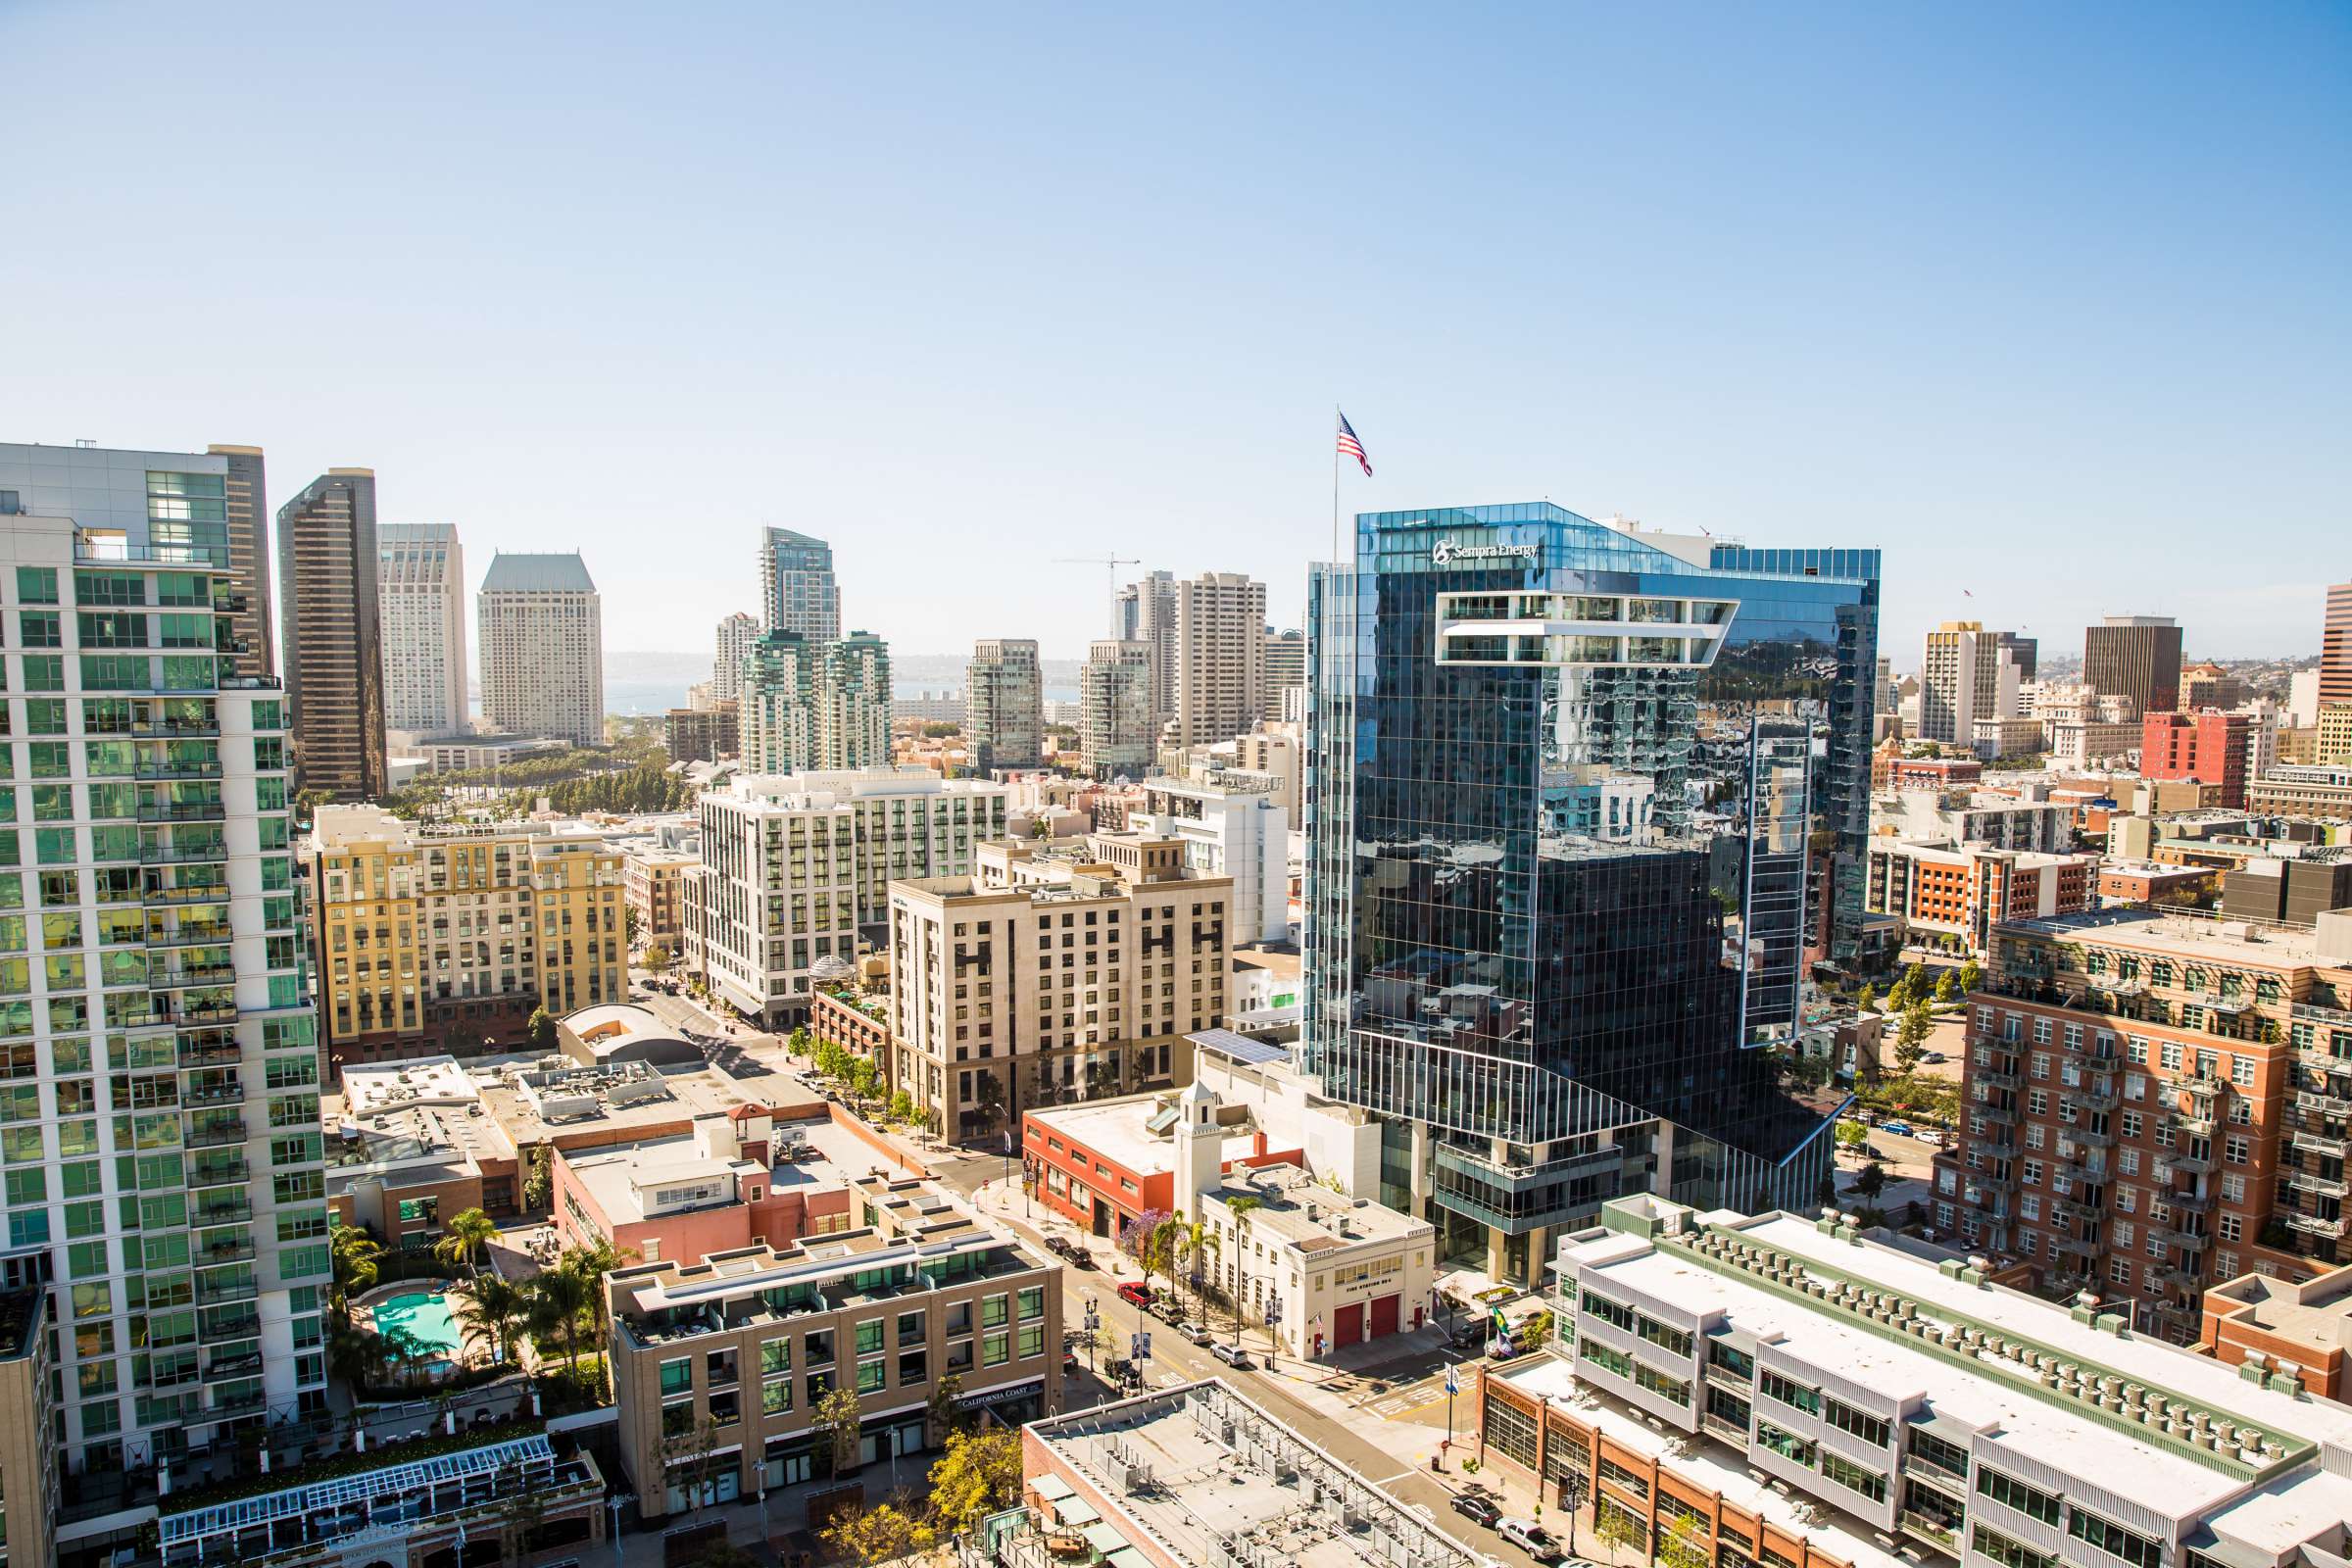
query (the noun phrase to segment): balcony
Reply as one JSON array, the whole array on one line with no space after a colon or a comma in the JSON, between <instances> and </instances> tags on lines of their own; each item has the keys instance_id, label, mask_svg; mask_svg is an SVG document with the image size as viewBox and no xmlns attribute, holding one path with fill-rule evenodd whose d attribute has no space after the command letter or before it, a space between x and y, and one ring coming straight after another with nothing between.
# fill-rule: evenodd
<instances>
[{"instance_id":1,"label":"balcony","mask_svg":"<svg viewBox=\"0 0 2352 1568\"><path fill-rule=\"evenodd\" d=\"M243 1058L242 1047L232 1042L202 1044L183 1039L178 1046L175 1058L176 1064L182 1070L240 1065Z\"/></svg>"},{"instance_id":2,"label":"balcony","mask_svg":"<svg viewBox=\"0 0 2352 1568\"><path fill-rule=\"evenodd\" d=\"M153 864L218 862L229 858L224 842L190 846L142 844L139 858L142 863Z\"/></svg>"},{"instance_id":3,"label":"balcony","mask_svg":"<svg viewBox=\"0 0 2352 1568\"><path fill-rule=\"evenodd\" d=\"M260 1386L232 1393L220 1390L214 1390L212 1402L206 1413L216 1419L255 1412L265 1408L268 1402L266 1390Z\"/></svg>"},{"instance_id":4,"label":"balcony","mask_svg":"<svg viewBox=\"0 0 2352 1568\"><path fill-rule=\"evenodd\" d=\"M1907 1475L1914 1475L1956 1489L1965 1494L1968 1479L1964 1471L1955 1470L1933 1459L1914 1449L1906 1447L1899 1458L1900 1466Z\"/></svg>"},{"instance_id":5,"label":"balcony","mask_svg":"<svg viewBox=\"0 0 2352 1568\"><path fill-rule=\"evenodd\" d=\"M192 1106L233 1105L244 1103L247 1092L241 1083L223 1084L212 1084L184 1089L181 1095L181 1104Z\"/></svg>"},{"instance_id":6,"label":"balcony","mask_svg":"<svg viewBox=\"0 0 2352 1568\"><path fill-rule=\"evenodd\" d=\"M2301 1129L2297 1129L2292 1135L2291 1144L2297 1151L2338 1159L2345 1158L2352 1149L2343 1138Z\"/></svg>"},{"instance_id":7,"label":"balcony","mask_svg":"<svg viewBox=\"0 0 2352 1568\"><path fill-rule=\"evenodd\" d=\"M2053 1200L2053 1206L2058 1213L2078 1222L2086 1224L2096 1222L2104 1216L2104 1210L2100 1206L2066 1198Z\"/></svg>"},{"instance_id":8,"label":"balcony","mask_svg":"<svg viewBox=\"0 0 2352 1568\"><path fill-rule=\"evenodd\" d=\"M2197 1252L2208 1247L2211 1239L2207 1235L2172 1228L2153 1230L2154 1236L2165 1245L2175 1248L2184 1252Z\"/></svg>"},{"instance_id":9,"label":"balcony","mask_svg":"<svg viewBox=\"0 0 2352 1568\"><path fill-rule=\"evenodd\" d=\"M2193 1175L2204 1175L2212 1173L2213 1163L2211 1157L2176 1152L2165 1155L2164 1162L2175 1172Z\"/></svg>"},{"instance_id":10,"label":"balcony","mask_svg":"<svg viewBox=\"0 0 2352 1568\"><path fill-rule=\"evenodd\" d=\"M2063 1090L2060 1097L2061 1102L2083 1114L2101 1114L2113 1111L2119 1103L2118 1099L2113 1093L2087 1090Z\"/></svg>"},{"instance_id":11,"label":"balcony","mask_svg":"<svg viewBox=\"0 0 2352 1568\"><path fill-rule=\"evenodd\" d=\"M2184 1092L2192 1098L2209 1104L2222 1091L2224 1086L2219 1078L2202 1075L2192 1075L2174 1080L2173 1087Z\"/></svg>"},{"instance_id":12,"label":"balcony","mask_svg":"<svg viewBox=\"0 0 2352 1568\"><path fill-rule=\"evenodd\" d=\"M1723 1441L1744 1449L1749 1441L1749 1429L1709 1411L1702 1414L1702 1421L1706 1430Z\"/></svg>"},{"instance_id":13,"label":"balcony","mask_svg":"<svg viewBox=\"0 0 2352 1568\"><path fill-rule=\"evenodd\" d=\"M2340 1215L2331 1218L2293 1210L2285 1215L2285 1222L2290 1229L2302 1234L2330 1239L2339 1239L2345 1235L2345 1218Z\"/></svg>"},{"instance_id":14,"label":"balcony","mask_svg":"<svg viewBox=\"0 0 2352 1568\"><path fill-rule=\"evenodd\" d=\"M2294 1098L2298 1111L2341 1119L2352 1118L2352 1100L2323 1093L2299 1091Z\"/></svg>"},{"instance_id":15,"label":"balcony","mask_svg":"<svg viewBox=\"0 0 2352 1568\"><path fill-rule=\"evenodd\" d=\"M264 1358L258 1350L219 1354L207 1359L203 1374L208 1378L224 1378L259 1372L264 1364Z\"/></svg>"},{"instance_id":16,"label":"balcony","mask_svg":"<svg viewBox=\"0 0 2352 1568\"><path fill-rule=\"evenodd\" d=\"M2019 1119L2019 1112L2012 1106L2001 1106L1980 1102L1971 1102L1966 1108L1970 1115L1980 1118L1988 1125L2009 1128L2016 1126Z\"/></svg>"},{"instance_id":17,"label":"balcony","mask_svg":"<svg viewBox=\"0 0 2352 1568\"><path fill-rule=\"evenodd\" d=\"M1987 1069L1975 1069L1967 1075L1972 1082L1988 1090L1999 1091L2017 1091L2022 1085L2021 1075L2013 1071L1998 1071Z\"/></svg>"},{"instance_id":18,"label":"balcony","mask_svg":"<svg viewBox=\"0 0 2352 1568\"><path fill-rule=\"evenodd\" d=\"M2340 1177L2332 1178L2297 1167L2290 1167L2283 1174L2283 1179L2290 1188L2320 1196L2338 1199L2347 1197L2347 1182Z\"/></svg>"},{"instance_id":19,"label":"balcony","mask_svg":"<svg viewBox=\"0 0 2352 1568\"><path fill-rule=\"evenodd\" d=\"M251 1137L241 1117L225 1120L209 1120L187 1128L183 1138L184 1146L191 1149L220 1148L244 1144Z\"/></svg>"},{"instance_id":20,"label":"balcony","mask_svg":"<svg viewBox=\"0 0 2352 1568\"><path fill-rule=\"evenodd\" d=\"M221 732L217 721L197 720L167 720L160 723L133 724L127 732L132 738L150 740L172 740L187 738L218 738Z\"/></svg>"},{"instance_id":21,"label":"balcony","mask_svg":"<svg viewBox=\"0 0 2352 1568\"><path fill-rule=\"evenodd\" d=\"M2114 1135L2107 1131L2077 1127L2061 1128L2061 1138L2069 1139L2080 1148L2094 1150L2107 1150L2114 1144Z\"/></svg>"},{"instance_id":22,"label":"balcony","mask_svg":"<svg viewBox=\"0 0 2352 1568\"><path fill-rule=\"evenodd\" d=\"M221 764L217 760L181 760L177 761L142 761L135 764L134 775L141 780L194 780L217 779L221 776Z\"/></svg>"},{"instance_id":23,"label":"balcony","mask_svg":"<svg viewBox=\"0 0 2352 1568\"><path fill-rule=\"evenodd\" d=\"M1899 1525L1903 1532L1946 1553L1955 1553L1957 1548L1957 1522L1946 1524L1925 1513L1905 1508L1899 1515Z\"/></svg>"},{"instance_id":24,"label":"balcony","mask_svg":"<svg viewBox=\"0 0 2352 1568\"><path fill-rule=\"evenodd\" d=\"M2060 1254L2093 1258L2104 1250L2104 1243L2093 1239L2072 1235L2061 1235L2051 1238L2052 1250Z\"/></svg>"},{"instance_id":25,"label":"balcony","mask_svg":"<svg viewBox=\"0 0 2352 1568\"><path fill-rule=\"evenodd\" d=\"M2167 1264L2159 1266L2153 1270L2153 1276L2158 1284L2166 1288L2190 1292L2200 1291L2203 1287L2203 1276L2195 1269Z\"/></svg>"},{"instance_id":26,"label":"balcony","mask_svg":"<svg viewBox=\"0 0 2352 1568\"><path fill-rule=\"evenodd\" d=\"M2250 1009L2253 1004L2252 1001L2241 993L2230 995L2213 993L2204 998L2203 1004L2215 1012L2230 1016L2236 1016Z\"/></svg>"},{"instance_id":27,"label":"balcony","mask_svg":"<svg viewBox=\"0 0 2352 1568\"><path fill-rule=\"evenodd\" d=\"M166 950L209 946L226 946L234 940L233 928L225 922L218 923L189 924L184 922L173 930L152 925L144 935L144 945L151 950Z\"/></svg>"},{"instance_id":28,"label":"balcony","mask_svg":"<svg viewBox=\"0 0 2352 1568\"><path fill-rule=\"evenodd\" d=\"M258 1310L221 1315L209 1324L199 1323L199 1341L207 1345L220 1344L258 1338L261 1325Z\"/></svg>"},{"instance_id":29,"label":"balcony","mask_svg":"<svg viewBox=\"0 0 2352 1568\"><path fill-rule=\"evenodd\" d=\"M1982 1139L1975 1141L1973 1146L1976 1152L1983 1157L1997 1159L2014 1159L2018 1153L2018 1148L2005 1133L1989 1133Z\"/></svg>"},{"instance_id":30,"label":"balcony","mask_svg":"<svg viewBox=\"0 0 2352 1568\"><path fill-rule=\"evenodd\" d=\"M225 820L226 807L219 802L170 805L142 805L137 808L136 819L142 822L155 823L220 822Z\"/></svg>"},{"instance_id":31,"label":"balcony","mask_svg":"<svg viewBox=\"0 0 2352 1568\"><path fill-rule=\"evenodd\" d=\"M2170 1191L2160 1193L2161 1200L2176 1211L2199 1214L2209 1213L2213 1206L2213 1198L2208 1194L2192 1194Z\"/></svg>"},{"instance_id":32,"label":"balcony","mask_svg":"<svg viewBox=\"0 0 2352 1568\"><path fill-rule=\"evenodd\" d=\"M189 1224L199 1228L222 1225L249 1224L255 1215L251 1200L241 1198L201 1203L190 1213Z\"/></svg>"},{"instance_id":33,"label":"balcony","mask_svg":"<svg viewBox=\"0 0 2352 1568\"><path fill-rule=\"evenodd\" d=\"M260 1292L259 1282L251 1278L218 1280L199 1275L196 1290L197 1300L204 1305L227 1304L258 1299Z\"/></svg>"},{"instance_id":34,"label":"balcony","mask_svg":"<svg viewBox=\"0 0 2352 1568\"><path fill-rule=\"evenodd\" d=\"M250 1180L249 1168L243 1154L238 1153L226 1155L213 1155L189 1162L186 1174L186 1185L190 1190L244 1184Z\"/></svg>"},{"instance_id":35,"label":"balcony","mask_svg":"<svg viewBox=\"0 0 2352 1568\"><path fill-rule=\"evenodd\" d=\"M2217 1125L2214 1116L2183 1111L2175 1111L2168 1114L2166 1122L2176 1130L2196 1138L2210 1139L2214 1133Z\"/></svg>"},{"instance_id":36,"label":"balcony","mask_svg":"<svg viewBox=\"0 0 2352 1568\"><path fill-rule=\"evenodd\" d=\"M2090 990L2117 998L2130 998L2143 996L2147 990L2147 982L2136 976L2129 977L2094 974L2086 977L2086 983Z\"/></svg>"}]
</instances>

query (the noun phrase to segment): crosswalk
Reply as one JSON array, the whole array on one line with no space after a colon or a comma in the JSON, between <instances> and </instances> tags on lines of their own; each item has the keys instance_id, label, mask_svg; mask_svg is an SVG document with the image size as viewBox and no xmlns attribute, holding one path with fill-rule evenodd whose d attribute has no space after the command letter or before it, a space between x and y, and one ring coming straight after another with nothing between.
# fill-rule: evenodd
<instances>
[{"instance_id":1,"label":"crosswalk","mask_svg":"<svg viewBox=\"0 0 2352 1568\"><path fill-rule=\"evenodd\" d=\"M1404 1419L1427 1408L1443 1406L1446 1396L1444 1374L1439 1373L1400 1388L1350 1400L1353 1404L1387 1420Z\"/></svg>"}]
</instances>

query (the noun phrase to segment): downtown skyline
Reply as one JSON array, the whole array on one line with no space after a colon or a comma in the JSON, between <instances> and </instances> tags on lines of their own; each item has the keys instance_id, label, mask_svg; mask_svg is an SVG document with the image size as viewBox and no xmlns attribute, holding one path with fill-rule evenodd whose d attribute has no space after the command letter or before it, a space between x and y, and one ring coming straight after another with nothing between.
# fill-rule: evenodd
<instances>
[{"instance_id":1,"label":"downtown skyline","mask_svg":"<svg viewBox=\"0 0 2352 1568\"><path fill-rule=\"evenodd\" d=\"M865 595L853 619L912 653L1016 634L1076 659L1101 625L1096 574L1052 561L1107 547L1179 572L1243 571L1268 584L1270 621L1298 624L1308 564L1329 554L1332 405L1344 404L1379 471L1342 476L1343 512L1542 496L1582 513L1725 536L1828 538L1886 552L1887 648L1960 612L2066 645L2099 613L2172 613L2201 656L2308 652L2310 557L2341 532L2348 423L2346 131L2327 106L2352 53L2340 15L1879 18L1865 25L1716 13L1703 28L1642 18L1490 15L1482 28L1376 14L1348 35L1236 14L984 27L960 18L876 32L843 19L721 11L694 33L652 37L591 13L565 40L566 71L516 77L502 65L526 35L468 17L466 50L439 48L431 11L343 33L264 6L218 29L156 11L28 7L0 22L0 41L28 65L24 207L63 240L0 257L0 286L26 303L0 418L15 439L182 449L220 439L263 445L280 475L373 466L389 522L454 522L478 552L581 550L611 580L610 647L689 652L757 591L744 542L771 524L826 537ZM144 156L166 113L133 85L163 63L274 84L168 131L188 166L239 169L234 207ZM173 364L143 345L220 311L236 315L245 350L229 364ZM177 233L184 264L163 271L101 240L127 203ZM2256 518L2272 547L2225 573L2180 570L2212 537ZM1479 83L1487 113L1440 111L1431 79ZM443 108L421 136L394 82L416 82ZM909 107L881 126L858 111L885 84ZM2235 111L2190 122L2174 106L2219 92ZM360 187L370 202L319 209L318 190Z\"/></svg>"}]
</instances>

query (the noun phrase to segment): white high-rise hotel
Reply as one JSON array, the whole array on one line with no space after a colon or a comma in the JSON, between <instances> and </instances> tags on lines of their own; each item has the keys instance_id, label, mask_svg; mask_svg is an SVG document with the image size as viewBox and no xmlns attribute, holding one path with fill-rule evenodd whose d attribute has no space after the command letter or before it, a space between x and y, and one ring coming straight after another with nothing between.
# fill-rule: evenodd
<instances>
[{"instance_id":1,"label":"white high-rise hotel","mask_svg":"<svg viewBox=\"0 0 2352 1568\"><path fill-rule=\"evenodd\" d=\"M469 727L468 661L463 551L456 529L447 523L378 524L376 531L379 557L378 595L386 727L417 736L461 734Z\"/></svg>"},{"instance_id":2,"label":"white high-rise hotel","mask_svg":"<svg viewBox=\"0 0 2352 1568\"><path fill-rule=\"evenodd\" d=\"M562 738L583 747L603 744L604 697L602 674L601 599L581 558L575 554L496 554L478 595L484 720L494 732Z\"/></svg>"}]
</instances>

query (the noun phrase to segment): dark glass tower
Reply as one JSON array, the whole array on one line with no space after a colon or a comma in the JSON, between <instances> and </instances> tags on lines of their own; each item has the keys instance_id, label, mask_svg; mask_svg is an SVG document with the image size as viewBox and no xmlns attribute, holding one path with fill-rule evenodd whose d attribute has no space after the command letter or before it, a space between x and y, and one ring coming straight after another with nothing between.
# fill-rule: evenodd
<instances>
[{"instance_id":1,"label":"dark glass tower","mask_svg":"<svg viewBox=\"0 0 2352 1568\"><path fill-rule=\"evenodd\" d=\"M1726 1207L1807 1206L1829 1165L1831 1101L1790 1092L1770 1045L1792 1034L1807 963L1850 955L1860 917L1879 570L1876 551L1761 551L1601 525L1545 503L1358 515L1353 563L1316 571L1310 585L1308 1054L1328 1092L1387 1119L1385 1185L1391 1201L1438 1220L1452 1251L1485 1250L1490 1273L1529 1280L1556 1227L1589 1222L1601 1200L1636 1186Z\"/></svg>"}]
</instances>

